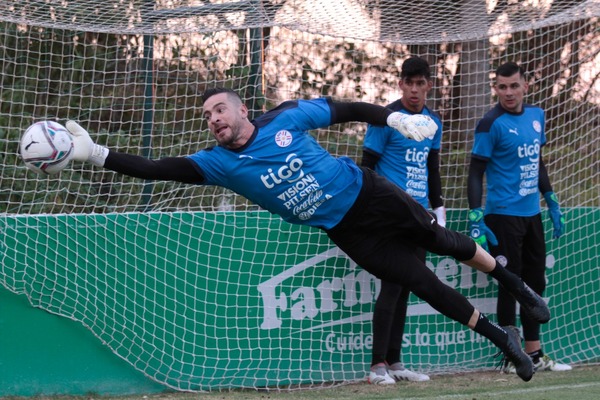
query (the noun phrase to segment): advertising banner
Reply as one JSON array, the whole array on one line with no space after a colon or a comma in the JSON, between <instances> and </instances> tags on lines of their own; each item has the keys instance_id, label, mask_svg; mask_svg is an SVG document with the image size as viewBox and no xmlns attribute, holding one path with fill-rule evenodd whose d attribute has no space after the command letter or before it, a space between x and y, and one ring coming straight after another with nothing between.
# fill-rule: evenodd
<instances>
[{"instance_id":1,"label":"advertising banner","mask_svg":"<svg viewBox=\"0 0 600 400\"><path fill-rule=\"evenodd\" d=\"M80 322L113 352L152 379L175 389L192 390L243 387L262 387L363 379L368 369L373 340L371 322L373 306L380 289L380 282L345 256L322 232L310 228L291 226L264 212L231 213L171 213L2 217L0 284L15 293L25 294L32 305ZM600 297L597 237L578 230L557 241L548 241L548 288L545 295L554 317L543 331L543 339L557 357L573 362L600 358L598 307ZM499 361L496 348L488 340L440 314L411 294L403 345L403 361L412 368L426 372L460 371L494 367ZM427 264L443 282L465 294L476 307L494 320L497 285L491 278L468 267L451 258L428 255ZM570 216L589 221L598 233L599 210L570 210ZM460 221L465 210L449 211L449 221ZM464 231L466 227L451 223L451 228Z\"/></svg>"}]
</instances>

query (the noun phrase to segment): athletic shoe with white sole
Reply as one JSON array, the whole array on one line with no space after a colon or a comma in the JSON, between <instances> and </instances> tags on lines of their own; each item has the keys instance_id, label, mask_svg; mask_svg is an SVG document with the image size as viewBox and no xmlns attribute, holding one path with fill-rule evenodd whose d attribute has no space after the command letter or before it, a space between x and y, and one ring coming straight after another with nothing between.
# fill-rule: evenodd
<instances>
[{"instance_id":1,"label":"athletic shoe with white sole","mask_svg":"<svg viewBox=\"0 0 600 400\"><path fill-rule=\"evenodd\" d=\"M368 383L376 385L392 385L396 383L396 382L388 373L387 369L385 365L382 364L372 367L368 378Z\"/></svg>"},{"instance_id":2,"label":"athletic shoe with white sole","mask_svg":"<svg viewBox=\"0 0 600 400\"><path fill-rule=\"evenodd\" d=\"M388 368L388 373L391 377L397 381L404 381L421 382L428 381L431 379L428 375L415 372L408 369L404 367L399 363L395 363Z\"/></svg>"},{"instance_id":3,"label":"athletic shoe with white sole","mask_svg":"<svg viewBox=\"0 0 600 400\"><path fill-rule=\"evenodd\" d=\"M547 355L543 355L536 364L534 362L534 369L537 371L548 371L559 372L572 370L572 367L569 365L556 362Z\"/></svg>"},{"instance_id":4,"label":"athletic shoe with white sole","mask_svg":"<svg viewBox=\"0 0 600 400\"><path fill-rule=\"evenodd\" d=\"M567 364L559 363L555 361L547 355L543 355L538 361L537 363L534 363L534 370L537 372L545 371L558 372L568 371L573 370L571 366ZM515 367L513 363L508 363L503 367L502 371L506 373L516 373Z\"/></svg>"}]
</instances>

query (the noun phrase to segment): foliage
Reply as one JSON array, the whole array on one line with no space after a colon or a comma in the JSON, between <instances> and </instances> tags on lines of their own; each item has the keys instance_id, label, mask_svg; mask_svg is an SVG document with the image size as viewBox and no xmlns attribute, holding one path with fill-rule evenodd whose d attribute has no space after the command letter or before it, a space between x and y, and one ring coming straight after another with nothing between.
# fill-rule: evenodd
<instances>
[{"instance_id":1,"label":"foliage","mask_svg":"<svg viewBox=\"0 0 600 400\"><path fill-rule=\"evenodd\" d=\"M253 117L287 99L278 97L282 87L289 86L287 98L329 96L340 100L371 98L379 105L389 102L388 93L397 86L398 61L411 54L423 54L436 69L436 89L431 99L433 106L442 116L446 125L442 155L444 184L452 189L451 206L464 207L464 179L468 162L468 142L464 132L472 130L473 118L470 107L461 105L467 91L474 90L463 81L473 73L465 59L469 42L407 45L382 40L377 52L369 51L365 42L310 35L311 45L307 48L306 33L285 28L237 29L205 35L200 42L195 35L160 35L148 36L108 33L79 32L4 22L0 24L0 88L0 143L3 184L0 190L0 200L8 213L106 212L140 210L254 208L245 200L219 188L191 188L175 183L148 183L107 171L100 173L78 165L61 173L60 179L34 177L19 161L17 145L20 134L28 125L39 119L78 120L103 144L118 150L135 152L152 157L186 155L213 144L202 118L199 96L208 86L218 84L238 89L247 100ZM594 17L569 23L514 33L508 37L504 46L488 46L490 72L509 55L521 54L520 60L532 74L532 94L528 100L547 109L548 164L563 163L576 146L584 148L580 162L588 167L577 171L577 182L585 187L597 186L594 158L598 145L585 134L600 127L600 112L576 83L579 66L596 60L600 46L593 46L599 22ZM365 126L361 124L343 124L312 133L335 156L347 155L359 163ZM566 175L553 177L572 205L598 203L593 190L583 197ZM369 84L383 90L369 95L364 78L367 73L374 76ZM268 2L267 11L273 16L286 2ZM148 65L143 51L151 45L155 53L152 65ZM277 59L276 71L266 70L266 58ZM288 48L274 46L285 38L291 42ZM385 12L397 13L396 8L390 6ZM571 174L567 168L560 174Z\"/></svg>"}]
</instances>

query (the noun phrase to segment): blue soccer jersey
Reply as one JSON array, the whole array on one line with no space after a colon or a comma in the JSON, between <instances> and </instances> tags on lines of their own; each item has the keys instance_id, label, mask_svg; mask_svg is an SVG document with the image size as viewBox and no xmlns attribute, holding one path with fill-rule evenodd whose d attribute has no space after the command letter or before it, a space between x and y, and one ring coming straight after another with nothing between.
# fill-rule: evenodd
<instances>
[{"instance_id":1,"label":"blue soccer jersey","mask_svg":"<svg viewBox=\"0 0 600 400\"><path fill-rule=\"evenodd\" d=\"M524 105L523 111L518 114L508 112L497 105L480 120L476 128L472 155L487 161L486 173L487 191L485 214L496 214L528 217L540 213L540 198L538 186L539 176L539 163L542 147L546 142L544 112L541 108L529 105Z\"/></svg>"},{"instance_id":2,"label":"blue soccer jersey","mask_svg":"<svg viewBox=\"0 0 600 400\"><path fill-rule=\"evenodd\" d=\"M376 172L387 178L405 191L426 208L428 207L428 176L427 161L430 150L439 150L441 145L442 125L438 116L425 106L421 114L430 116L438 126L436 133L433 138L427 138L420 142L406 138L401 134L392 128L369 125L364 142L364 147L381 156L375 167ZM414 114L404 108L400 100L398 100L388 106L388 108L407 114Z\"/></svg>"},{"instance_id":3,"label":"blue soccer jersey","mask_svg":"<svg viewBox=\"0 0 600 400\"><path fill-rule=\"evenodd\" d=\"M328 98L289 101L253 120L256 129L250 141L240 149L231 150L220 146L203 150L189 156L201 169L205 178L205 184L223 186L241 194L268 211L279 215L287 222L329 229L338 224L355 201L362 186L362 170L347 157L334 158L307 132L312 129L329 126L331 122L331 111Z\"/></svg>"}]
</instances>

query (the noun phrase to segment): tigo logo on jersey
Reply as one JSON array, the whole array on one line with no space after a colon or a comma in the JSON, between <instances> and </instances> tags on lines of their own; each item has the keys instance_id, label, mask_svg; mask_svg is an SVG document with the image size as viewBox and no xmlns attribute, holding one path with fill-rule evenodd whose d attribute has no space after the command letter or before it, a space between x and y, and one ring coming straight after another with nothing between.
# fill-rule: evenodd
<instances>
[{"instance_id":1,"label":"tigo logo on jersey","mask_svg":"<svg viewBox=\"0 0 600 400\"><path fill-rule=\"evenodd\" d=\"M303 163L301 159L300 160L294 152L286 157L286 164L282 166L275 171L271 168L268 168L266 175L261 175L261 180L267 189L271 189L284 182L293 183L302 179L305 175L302 169Z\"/></svg>"},{"instance_id":2,"label":"tigo logo on jersey","mask_svg":"<svg viewBox=\"0 0 600 400\"><path fill-rule=\"evenodd\" d=\"M277 132L275 136L275 140L276 144L280 147L285 147L289 146L292 142L292 136L290 132L286 130L282 130L278 132Z\"/></svg>"},{"instance_id":3,"label":"tigo logo on jersey","mask_svg":"<svg viewBox=\"0 0 600 400\"><path fill-rule=\"evenodd\" d=\"M541 146L540 145L540 141L536 138L532 144L523 143L525 144L518 146L517 152L518 158L528 158L532 162L539 162L539 155Z\"/></svg>"},{"instance_id":4,"label":"tigo logo on jersey","mask_svg":"<svg viewBox=\"0 0 600 400\"><path fill-rule=\"evenodd\" d=\"M408 149L406 150L405 159L407 162L418 163L421 168L426 167L426 163L428 158L429 148L430 147L426 147L422 149L424 150L420 150L416 148Z\"/></svg>"}]
</instances>

